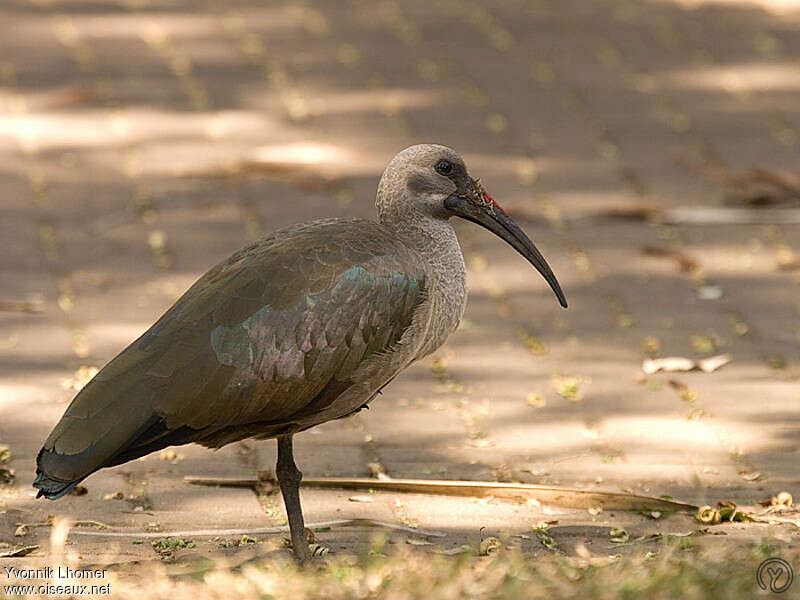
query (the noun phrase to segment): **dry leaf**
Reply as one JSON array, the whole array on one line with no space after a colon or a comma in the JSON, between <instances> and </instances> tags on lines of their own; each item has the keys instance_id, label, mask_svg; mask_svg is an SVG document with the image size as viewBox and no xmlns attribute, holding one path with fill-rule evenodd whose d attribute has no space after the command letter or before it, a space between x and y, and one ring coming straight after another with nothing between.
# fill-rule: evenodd
<instances>
[{"instance_id":1,"label":"dry leaf","mask_svg":"<svg viewBox=\"0 0 800 600\"><path fill-rule=\"evenodd\" d=\"M770 506L775 507L788 508L793 505L793 497L789 492L781 491L776 495L759 501L759 504L763 506Z\"/></svg>"},{"instance_id":2,"label":"dry leaf","mask_svg":"<svg viewBox=\"0 0 800 600\"><path fill-rule=\"evenodd\" d=\"M682 272L695 273L701 269L701 264L699 260L694 257L674 249L658 246L647 245L642 249L645 255L656 257L671 258L674 262L676 267Z\"/></svg>"},{"instance_id":3,"label":"dry leaf","mask_svg":"<svg viewBox=\"0 0 800 600\"><path fill-rule=\"evenodd\" d=\"M715 371L731 362L732 358L730 354L722 354L698 361L698 366L703 372L710 373Z\"/></svg>"},{"instance_id":4,"label":"dry leaf","mask_svg":"<svg viewBox=\"0 0 800 600\"><path fill-rule=\"evenodd\" d=\"M539 356L548 354L549 350L547 346L544 342L537 338L524 332L523 331L522 336L523 343L530 352L534 355Z\"/></svg>"},{"instance_id":5,"label":"dry leaf","mask_svg":"<svg viewBox=\"0 0 800 600\"><path fill-rule=\"evenodd\" d=\"M444 358L437 357L432 360L431 364L430 369L434 374L440 375L446 373L447 369L447 364Z\"/></svg>"},{"instance_id":6,"label":"dry leaf","mask_svg":"<svg viewBox=\"0 0 800 600\"><path fill-rule=\"evenodd\" d=\"M692 348L697 352L703 354L710 354L718 350L719 346L719 341L715 335L694 334L691 339Z\"/></svg>"},{"instance_id":7,"label":"dry leaf","mask_svg":"<svg viewBox=\"0 0 800 600\"><path fill-rule=\"evenodd\" d=\"M737 510L736 504L731 501L719 501L716 509L707 505L699 508L696 517L701 522L714 525L725 521L730 522L751 522L755 520L749 514Z\"/></svg>"},{"instance_id":8,"label":"dry leaf","mask_svg":"<svg viewBox=\"0 0 800 600\"><path fill-rule=\"evenodd\" d=\"M577 402L583 400L583 394L580 389L580 385L584 382L584 379L578 376L555 376L551 378L551 384L554 389L560 396L573 402Z\"/></svg>"},{"instance_id":9,"label":"dry leaf","mask_svg":"<svg viewBox=\"0 0 800 600\"><path fill-rule=\"evenodd\" d=\"M673 372L684 372L689 371L695 368L697 363L692 359L681 357L669 357L657 359L647 359L642 362L642 371L646 374L652 375L660 371Z\"/></svg>"},{"instance_id":10,"label":"dry leaf","mask_svg":"<svg viewBox=\"0 0 800 600\"><path fill-rule=\"evenodd\" d=\"M15 473L14 469L8 468L0 468L0 485L12 485L15 480Z\"/></svg>"},{"instance_id":11,"label":"dry leaf","mask_svg":"<svg viewBox=\"0 0 800 600\"><path fill-rule=\"evenodd\" d=\"M12 550L0 552L0 558L4 558L21 557L25 556L38 549L40 547L37 545L30 545L32 546L27 546L16 548Z\"/></svg>"},{"instance_id":12,"label":"dry leaf","mask_svg":"<svg viewBox=\"0 0 800 600\"><path fill-rule=\"evenodd\" d=\"M626 543L629 539L629 535L625 529L617 527L618 528L612 528L609 533L611 541L618 543Z\"/></svg>"},{"instance_id":13,"label":"dry leaf","mask_svg":"<svg viewBox=\"0 0 800 600\"><path fill-rule=\"evenodd\" d=\"M681 399L694 407L693 411L690 416L696 412L699 415L703 414L702 409L696 406L697 397L697 393L689 388L685 383L671 378L668 383L679 395Z\"/></svg>"},{"instance_id":14,"label":"dry leaf","mask_svg":"<svg viewBox=\"0 0 800 600\"><path fill-rule=\"evenodd\" d=\"M655 358L660 354L662 347L661 341L658 337L654 336L647 336L642 343L642 352L651 358Z\"/></svg>"},{"instance_id":15,"label":"dry leaf","mask_svg":"<svg viewBox=\"0 0 800 600\"><path fill-rule=\"evenodd\" d=\"M710 373L717 370L731 362L732 358L730 354L722 354L697 361L689 358L681 357L669 357L657 359L648 359L642 362L642 371L649 375L654 374L660 371L669 372L686 372L694 370L701 370L706 373Z\"/></svg>"},{"instance_id":16,"label":"dry leaf","mask_svg":"<svg viewBox=\"0 0 800 600\"><path fill-rule=\"evenodd\" d=\"M527 395L526 400L526 404L531 407L538 408L542 408L546 406L546 400L540 395L532 392Z\"/></svg>"},{"instance_id":17,"label":"dry leaf","mask_svg":"<svg viewBox=\"0 0 800 600\"><path fill-rule=\"evenodd\" d=\"M736 504L731 501L723 501L718 501L717 509L719 512L722 520L732 520L734 515L736 514Z\"/></svg>"},{"instance_id":18,"label":"dry leaf","mask_svg":"<svg viewBox=\"0 0 800 600\"><path fill-rule=\"evenodd\" d=\"M696 517L700 522L711 524L717 524L721 522L721 516L719 512L712 507L708 505L704 505L698 509Z\"/></svg>"},{"instance_id":19,"label":"dry leaf","mask_svg":"<svg viewBox=\"0 0 800 600\"><path fill-rule=\"evenodd\" d=\"M408 538L406 541L407 544L415 546L425 546L434 545L429 541L424 539L414 538Z\"/></svg>"},{"instance_id":20,"label":"dry leaf","mask_svg":"<svg viewBox=\"0 0 800 600\"><path fill-rule=\"evenodd\" d=\"M558 551L559 550L555 541L545 530L535 529L535 532L541 543L547 548L554 551Z\"/></svg>"},{"instance_id":21,"label":"dry leaf","mask_svg":"<svg viewBox=\"0 0 800 600\"><path fill-rule=\"evenodd\" d=\"M487 537L480 542L479 549L479 556L486 556L496 554L501 549L502 545L501 541L495 537Z\"/></svg>"}]
</instances>

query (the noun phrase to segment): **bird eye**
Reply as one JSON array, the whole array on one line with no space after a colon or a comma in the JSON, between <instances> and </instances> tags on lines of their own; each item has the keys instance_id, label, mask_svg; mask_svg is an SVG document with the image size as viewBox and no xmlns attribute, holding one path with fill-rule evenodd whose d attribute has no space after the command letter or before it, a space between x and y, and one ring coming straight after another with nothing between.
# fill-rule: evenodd
<instances>
[{"instance_id":1,"label":"bird eye","mask_svg":"<svg viewBox=\"0 0 800 600\"><path fill-rule=\"evenodd\" d=\"M437 172L442 175L446 176L451 174L453 170L453 164L446 160L440 160L434 167Z\"/></svg>"}]
</instances>

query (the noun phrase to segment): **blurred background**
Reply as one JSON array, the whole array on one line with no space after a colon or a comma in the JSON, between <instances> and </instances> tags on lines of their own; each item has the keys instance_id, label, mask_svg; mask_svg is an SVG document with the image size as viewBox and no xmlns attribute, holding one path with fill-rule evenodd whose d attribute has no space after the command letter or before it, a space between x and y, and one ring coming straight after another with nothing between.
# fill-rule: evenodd
<instances>
[{"instance_id":1,"label":"blurred background","mask_svg":"<svg viewBox=\"0 0 800 600\"><path fill-rule=\"evenodd\" d=\"M16 522L40 522L53 512L127 527L260 526L283 521L281 500L243 490L202 490L184 485L182 475L239 475L273 467L273 442L245 442L214 453L194 446L167 451L90 477L87 495L47 504L31 499L35 453L75 392L104 364L145 329L206 269L263 233L302 220L333 216L372 216L377 179L390 157L409 144L434 141L455 147L491 193L535 240L564 286L571 308L562 311L542 279L506 245L466 222L456 224L468 266L470 302L463 324L443 349L396 380L367 412L297 436L296 457L306 475L366 476L381 470L396 477L518 481L670 496L699 504L725 499L744 503L785 489L798 492L800 337L800 9L798 1L615 0L371 1L5 0L0 8L0 440L4 485L0 485L0 542L12 543ZM307 520L367 516L469 535L480 526L530 529L536 507L377 493L371 503L347 504L348 492L310 490L303 493ZM583 512L560 518L577 526L603 519ZM122 551L133 557L153 550L128 544Z\"/></svg>"}]
</instances>

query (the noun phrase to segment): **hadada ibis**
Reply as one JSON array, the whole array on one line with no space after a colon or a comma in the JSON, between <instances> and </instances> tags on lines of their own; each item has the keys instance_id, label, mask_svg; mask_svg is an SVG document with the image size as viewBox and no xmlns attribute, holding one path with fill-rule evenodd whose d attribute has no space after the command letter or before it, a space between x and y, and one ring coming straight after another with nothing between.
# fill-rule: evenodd
<instances>
[{"instance_id":1,"label":"hadada ibis","mask_svg":"<svg viewBox=\"0 0 800 600\"><path fill-rule=\"evenodd\" d=\"M481 225L510 244L541 273L564 308L568 305L557 279L536 246L468 172L462 159L452 148L427 143L406 148L391 160L380 179L377 194L377 221L352 218L321 219L284 228L244 248L208 271L149 329L108 363L75 397L38 452L35 486L46 499L60 498L95 471L130 461L168 446L195 442L214 449L245 438L278 438L276 473L287 511L293 549L301 562L310 558L298 493L302 475L293 460L292 441L294 434L330 420L346 417L364 407L403 369L438 348L456 328L466 307L466 272L462 252L449 218L457 216Z\"/></svg>"}]
</instances>

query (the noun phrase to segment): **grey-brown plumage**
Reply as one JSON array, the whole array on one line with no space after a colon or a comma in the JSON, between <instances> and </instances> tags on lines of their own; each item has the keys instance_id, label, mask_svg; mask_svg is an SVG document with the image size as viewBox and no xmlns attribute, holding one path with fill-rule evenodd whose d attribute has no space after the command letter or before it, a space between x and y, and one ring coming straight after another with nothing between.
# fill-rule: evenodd
<instances>
[{"instance_id":1,"label":"grey-brown plumage","mask_svg":"<svg viewBox=\"0 0 800 600\"><path fill-rule=\"evenodd\" d=\"M291 435L323 422L347 416L360 409L410 363L438 348L459 323L467 300L463 257L448 217L455 215L474 221L499 234L530 260L549 281L562 304L566 305L556 279L532 243L468 174L459 155L442 145L419 145L407 149L393 158L380 181L377 198L378 222L359 219L322 219L280 230L243 249L207 272L146 332L112 360L77 395L38 453L36 487L48 498L59 498L95 470L119 464L171 445L195 442L214 448L245 438L278 438L278 476L287 507L295 552L301 560L308 558L297 491L301 477L292 457Z\"/></svg>"}]
</instances>

